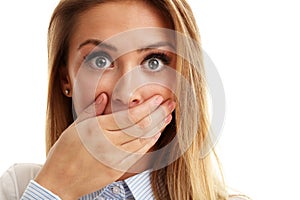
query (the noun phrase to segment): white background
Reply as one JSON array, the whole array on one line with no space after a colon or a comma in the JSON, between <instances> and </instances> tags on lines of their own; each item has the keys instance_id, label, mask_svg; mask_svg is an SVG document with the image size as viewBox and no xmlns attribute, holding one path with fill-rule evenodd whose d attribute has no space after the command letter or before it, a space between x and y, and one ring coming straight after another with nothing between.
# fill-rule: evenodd
<instances>
[{"instance_id":1,"label":"white background","mask_svg":"<svg viewBox=\"0 0 300 200\"><path fill-rule=\"evenodd\" d=\"M199 25L203 43L203 47L213 60L218 69L224 85L226 97L226 118L221 138L218 145L219 155L221 159L227 184L255 199L297 199L300 176L299 155L300 151L299 138L300 130L299 126L300 100L299 90L300 82L300 28L300 8L296 0L277 0L273 1L261 0L244 1L238 0L216 1L217 0L204 1L190 0ZM44 128L47 87L47 61L46 38L47 29L50 16L58 0L38 1L29 0L25 1L0 1L0 59L0 89L1 93L0 104L0 175L13 163L24 162L43 163L45 159Z\"/></svg>"}]
</instances>

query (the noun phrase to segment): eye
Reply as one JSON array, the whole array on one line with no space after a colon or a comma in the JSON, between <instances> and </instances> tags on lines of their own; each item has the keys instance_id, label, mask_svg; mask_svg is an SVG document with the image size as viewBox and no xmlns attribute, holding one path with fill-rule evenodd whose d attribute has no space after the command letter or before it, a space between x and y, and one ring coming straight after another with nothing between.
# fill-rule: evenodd
<instances>
[{"instance_id":1,"label":"eye","mask_svg":"<svg viewBox=\"0 0 300 200\"><path fill-rule=\"evenodd\" d=\"M144 67L151 71L157 72L162 70L164 66L170 64L170 58L166 55L163 53L153 53L155 54L151 54L146 57L143 62L143 67Z\"/></svg>"},{"instance_id":2,"label":"eye","mask_svg":"<svg viewBox=\"0 0 300 200\"><path fill-rule=\"evenodd\" d=\"M164 64L158 59L156 58L152 58L148 60L147 59L146 63L145 63L150 70L155 71L159 70Z\"/></svg>"},{"instance_id":3,"label":"eye","mask_svg":"<svg viewBox=\"0 0 300 200\"><path fill-rule=\"evenodd\" d=\"M92 67L96 69L105 69L111 66L113 62L112 63L112 59L107 53L103 52L94 52L90 54L85 58L85 64L87 64L91 67Z\"/></svg>"}]
</instances>

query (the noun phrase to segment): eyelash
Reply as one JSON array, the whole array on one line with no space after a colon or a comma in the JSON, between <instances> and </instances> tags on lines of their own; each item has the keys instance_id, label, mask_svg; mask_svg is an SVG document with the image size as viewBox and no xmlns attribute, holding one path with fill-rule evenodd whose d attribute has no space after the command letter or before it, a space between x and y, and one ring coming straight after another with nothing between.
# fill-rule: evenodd
<instances>
[{"instance_id":1,"label":"eyelash","mask_svg":"<svg viewBox=\"0 0 300 200\"><path fill-rule=\"evenodd\" d=\"M152 58L156 58L159 59L166 65L170 64L171 60L171 59L166 53L162 52L153 52L151 53L145 57L143 61L142 62L142 63Z\"/></svg>"},{"instance_id":2,"label":"eyelash","mask_svg":"<svg viewBox=\"0 0 300 200\"><path fill-rule=\"evenodd\" d=\"M169 56L164 52L151 52L145 57L141 63L141 65L145 65L143 64L151 59L157 59L161 61L164 65L169 65L171 62L171 57ZM112 64L108 67L113 67L114 65L114 61L109 54L103 51L97 51L89 54L82 59L84 59L84 63L87 64L93 59L98 57L102 56L108 59L111 63ZM157 71L161 71L161 69L159 70L155 70ZM97 67L92 67L95 68ZM151 69L150 71L152 71Z\"/></svg>"},{"instance_id":3,"label":"eyelash","mask_svg":"<svg viewBox=\"0 0 300 200\"><path fill-rule=\"evenodd\" d=\"M153 73L155 72L159 72L165 69L165 66L170 64L171 62L171 57L169 57L166 53L162 52L153 52L149 54L143 59L143 60L141 64L141 68L142 67L146 70ZM154 60L155 67L154 65L155 69L151 68L151 62L153 62Z\"/></svg>"},{"instance_id":4,"label":"eyelash","mask_svg":"<svg viewBox=\"0 0 300 200\"><path fill-rule=\"evenodd\" d=\"M103 51L95 51L97 52L93 52L85 56L84 56L83 60L84 58L84 63L87 64L93 59L101 56L107 58L111 63L112 66L113 64L113 60L109 54Z\"/></svg>"}]
</instances>

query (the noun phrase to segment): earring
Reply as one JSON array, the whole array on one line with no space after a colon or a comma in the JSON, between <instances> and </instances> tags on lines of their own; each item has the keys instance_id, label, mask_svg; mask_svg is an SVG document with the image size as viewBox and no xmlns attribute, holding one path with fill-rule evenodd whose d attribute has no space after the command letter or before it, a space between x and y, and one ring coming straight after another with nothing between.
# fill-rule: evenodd
<instances>
[{"instance_id":1,"label":"earring","mask_svg":"<svg viewBox=\"0 0 300 200\"><path fill-rule=\"evenodd\" d=\"M69 95L70 91L69 89L66 89L65 92L66 95Z\"/></svg>"}]
</instances>

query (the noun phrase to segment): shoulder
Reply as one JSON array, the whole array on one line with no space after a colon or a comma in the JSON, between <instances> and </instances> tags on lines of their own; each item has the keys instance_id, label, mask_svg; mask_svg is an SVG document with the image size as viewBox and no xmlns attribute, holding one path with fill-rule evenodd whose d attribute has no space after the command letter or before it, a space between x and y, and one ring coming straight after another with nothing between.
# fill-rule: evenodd
<instances>
[{"instance_id":1,"label":"shoulder","mask_svg":"<svg viewBox=\"0 0 300 200\"><path fill-rule=\"evenodd\" d=\"M37 174L41 168L43 166L36 164L15 164L9 168L0 178L0 199L20 199L30 180L34 179Z\"/></svg>"}]
</instances>

